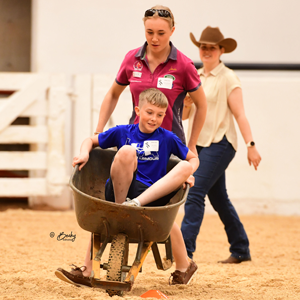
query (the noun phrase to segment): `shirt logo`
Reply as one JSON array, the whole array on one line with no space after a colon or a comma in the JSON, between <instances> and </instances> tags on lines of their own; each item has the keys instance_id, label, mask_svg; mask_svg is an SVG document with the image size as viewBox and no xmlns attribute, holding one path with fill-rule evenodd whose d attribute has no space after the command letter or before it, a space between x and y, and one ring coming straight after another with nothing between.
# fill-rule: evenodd
<instances>
[{"instance_id":1,"label":"shirt logo","mask_svg":"<svg viewBox=\"0 0 300 300\"><path fill-rule=\"evenodd\" d=\"M177 71L177 69L172 67L168 70L171 71Z\"/></svg>"},{"instance_id":2,"label":"shirt logo","mask_svg":"<svg viewBox=\"0 0 300 300\"><path fill-rule=\"evenodd\" d=\"M134 70L139 71L141 71L143 67L143 65L141 61L136 61L133 66Z\"/></svg>"},{"instance_id":3,"label":"shirt logo","mask_svg":"<svg viewBox=\"0 0 300 300\"><path fill-rule=\"evenodd\" d=\"M165 78L169 78L173 80L174 82L176 78L172 75L168 74L163 77Z\"/></svg>"},{"instance_id":4,"label":"shirt logo","mask_svg":"<svg viewBox=\"0 0 300 300\"><path fill-rule=\"evenodd\" d=\"M143 145L140 143L131 143L131 147L132 146L136 149L138 158L138 160L144 160L142 161L148 160L152 160L150 161L156 160L154 161L159 160L158 143L158 141L144 141L144 145Z\"/></svg>"}]
</instances>

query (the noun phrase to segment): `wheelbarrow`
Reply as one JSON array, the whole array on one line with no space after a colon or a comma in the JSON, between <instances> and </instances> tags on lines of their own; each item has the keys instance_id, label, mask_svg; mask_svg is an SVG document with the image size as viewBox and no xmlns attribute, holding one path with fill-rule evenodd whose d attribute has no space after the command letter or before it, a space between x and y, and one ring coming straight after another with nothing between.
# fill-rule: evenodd
<instances>
[{"instance_id":1,"label":"wheelbarrow","mask_svg":"<svg viewBox=\"0 0 300 300\"><path fill-rule=\"evenodd\" d=\"M189 185L184 191L181 187L167 205L159 207L132 207L114 203L104 200L105 184L108 179L112 160L117 151L111 149L103 150L98 147L91 151L89 160L80 172L77 165L74 170L69 183L73 192L76 217L80 227L85 230L91 232L91 246L92 272L90 277L92 286L96 288L106 289L110 296L116 295L122 296L124 291L130 291L139 272L141 272L143 263L150 249L152 250L157 268L161 270L167 270L172 266L173 260L170 236L170 232L174 222L180 206L185 202L188 193ZM128 265L129 243L137 243L137 249L134 261L131 266ZM101 259L107 244L111 243L108 262L101 264ZM180 160L171 157L168 164L168 171L174 167ZM162 260L157 244L164 244L166 257ZM100 268L107 271L105 280L100 279Z\"/></svg>"}]
</instances>

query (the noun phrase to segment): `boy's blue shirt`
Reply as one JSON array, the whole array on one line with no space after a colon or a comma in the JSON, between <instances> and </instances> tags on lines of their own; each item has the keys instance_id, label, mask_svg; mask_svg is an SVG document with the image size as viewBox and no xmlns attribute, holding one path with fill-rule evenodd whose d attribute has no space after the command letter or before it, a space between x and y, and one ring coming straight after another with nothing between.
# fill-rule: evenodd
<instances>
[{"instance_id":1,"label":"boy's blue shirt","mask_svg":"<svg viewBox=\"0 0 300 300\"><path fill-rule=\"evenodd\" d=\"M136 149L138 160L137 174L136 179L148 186L151 185L161 178L166 175L168 160L172 153L184 161L189 150L175 134L160 127L150 134L142 133L139 129L138 124L132 124L130 125L119 125L99 134L98 139L100 148L104 149L116 146L119 150L123 145L133 145Z\"/></svg>"}]
</instances>

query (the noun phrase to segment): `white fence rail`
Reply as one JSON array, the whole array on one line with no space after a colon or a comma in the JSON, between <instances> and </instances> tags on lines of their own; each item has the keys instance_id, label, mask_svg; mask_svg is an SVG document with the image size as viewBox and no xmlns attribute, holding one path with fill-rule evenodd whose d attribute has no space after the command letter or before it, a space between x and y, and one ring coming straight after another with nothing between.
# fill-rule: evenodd
<instances>
[{"instance_id":1,"label":"white fence rail","mask_svg":"<svg viewBox=\"0 0 300 300\"><path fill-rule=\"evenodd\" d=\"M66 166L64 146L65 140L65 126L66 104L68 100L67 93L66 80L64 75L55 75L51 76L45 75L25 73L0 73L0 91L6 93L11 92L10 96L0 99L0 144L30 144L30 151L0 151L0 170L13 171L29 171L29 178L9 178L4 177L0 178L0 197L8 197L61 196L67 184ZM11 125L18 117L29 117L31 122L27 125ZM70 203L62 204L69 207Z\"/></svg>"}]
</instances>

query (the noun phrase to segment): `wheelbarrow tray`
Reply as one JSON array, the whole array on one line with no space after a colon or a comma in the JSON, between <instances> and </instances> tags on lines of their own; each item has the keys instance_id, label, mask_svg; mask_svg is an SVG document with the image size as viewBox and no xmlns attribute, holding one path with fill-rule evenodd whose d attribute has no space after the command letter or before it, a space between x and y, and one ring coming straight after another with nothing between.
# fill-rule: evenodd
<instances>
[{"instance_id":1,"label":"wheelbarrow tray","mask_svg":"<svg viewBox=\"0 0 300 300\"><path fill-rule=\"evenodd\" d=\"M189 189L183 190L182 187L170 201L168 205L160 207L130 207L106 201L104 196L106 179L108 179L112 160L117 151L113 150L103 150L98 147L91 151L88 163L79 171L78 166L76 166L70 179L70 186L73 192L75 211L78 223L81 228L90 232L103 235L102 241L105 237L105 229L103 223L108 224L109 235L112 236L122 233L126 234L132 243L141 241L141 227L142 229L142 239L145 241L160 242L165 241L168 237L180 206L185 202ZM173 158L169 160L168 170L172 169L178 162L178 159Z\"/></svg>"}]
</instances>

